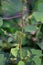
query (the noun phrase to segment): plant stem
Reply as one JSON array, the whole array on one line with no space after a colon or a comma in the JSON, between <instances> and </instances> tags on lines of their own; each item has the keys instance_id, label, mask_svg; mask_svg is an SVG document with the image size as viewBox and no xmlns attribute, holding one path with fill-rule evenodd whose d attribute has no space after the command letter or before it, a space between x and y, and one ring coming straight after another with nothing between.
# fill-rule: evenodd
<instances>
[{"instance_id":1,"label":"plant stem","mask_svg":"<svg viewBox=\"0 0 43 65\"><path fill-rule=\"evenodd\" d=\"M20 32L19 37L19 41L20 53L20 60L22 60L22 34ZM21 18L22 22L22 31L21 31L23 34L23 30L24 24L23 16L24 10L23 12L24 5L23 5L22 10ZM23 3L22 1L22 5Z\"/></svg>"},{"instance_id":2,"label":"plant stem","mask_svg":"<svg viewBox=\"0 0 43 65\"><path fill-rule=\"evenodd\" d=\"M22 38L20 33L20 45L19 43L20 49L20 58L22 61Z\"/></svg>"},{"instance_id":3,"label":"plant stem","mask_svg":"<svg viewBox=\"0 0 43 65\"><path fill-rule=\"evenodd\" d=\"M24 26L24 21L23 16L24 12L23 8L24 10L24 2L22 2L22 12L21 16L22 24L22 30L21 31L22 33L19 33L19 42L20 54L20 60L22 60L22 35Z\"/></svg>"},{"instance_id":4,"label":"plant stem","mask_svg":"<svg viewBox=\"0 0 43 65\"><path fill-rule=\"evenodd\" d=\"M22 60L22 37L20 32L19 31L18 38L18 42L20 50L20 60Z\"/></svg>"}]
</instances>

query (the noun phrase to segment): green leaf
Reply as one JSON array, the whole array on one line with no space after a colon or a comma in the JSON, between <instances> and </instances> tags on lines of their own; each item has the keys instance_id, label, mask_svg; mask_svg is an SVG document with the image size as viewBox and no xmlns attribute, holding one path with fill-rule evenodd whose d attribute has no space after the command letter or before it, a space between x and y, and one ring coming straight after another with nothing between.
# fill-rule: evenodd
<instances>
[{"instance_id":1,"label":"green leaf","mask_svg":"<svg viewBox=\"0 0 43 65\"><path fill-rule=\"evenodd\" d=\"M7 16L14 15L16 13L21 11L22 9L22 4L20 0L3 0L2 3L2 7L4 15Z\"/></svg>"},{"instance_id":2,"label":"green leaf","mask_svg":"<svg viewBox=\"0 0 43 65\"><path fill-rule=\"evenodd\" d=\"M36 26L28 25L24 27L25 32L30 32L37 31L37 27Z\"/></svg>"},{"instance_id":3,"label":"green leaf","mask_svg":"<svg viewBox=\"0 0 43 65\"><path fill-rule=\"evenodd\" d=\"M42 3L38 4L38 11L43 12L43 1Z\"/></svg>"},{"instance_id":4,"label":"green leaf","mask_svg":"<svg viewBox=\"0 0 43 65\"><path fill-rule=\"evenodd\" d=\"M35 64L36 65L41 65L41 58L39 57L42 57L42 51L40 50L35 49L31 49L32 55L35 55L32 57L32 61L35 62L31 65Z\"/></svg>"},{"instance_id":5,"label":"green leaf","mask_svg":"<svg viewBox=\"0 0 43 65\"><path fill-rule=\"evenodd\" d=\"M41 21L43 24L43 0L38 0L36 6L37 6L36 9L38 9L34 11L36 12L33 12L33 16L36 20L37 21Z\"/></svg>"},{"instance_id":6,"label":"green leaf","mask_svg":"<svg viewBox=\"0 0 43 65\"><path fill-rule=\"evenodd\" d=\"M12 36L11 38L10 36L8 39L8 42L12 42L13 40Z\"/></svg>"},{"instance_id":7,"label":"green leaf","mask_svg":"<svg viewBox=\"0 0 43 65\"><path fill-rule=\"evenodd\" d=\"M0 28L3 24L3 21L1 17L0 18Z\"/></svg>"},{"instance_id":8,"label":"green leaf","mask_svg":"<svg viewBox=\"0 0 43 65\"><path fill-rule=\"evenodd\" d=\"M37 11L39 11L43 12L43 0L37 0L37 5L36 3L37 9Z\"/></svg>"},{"instance_id":9,"label":"green leaf","mask_svg":"<svg viewBox=\"0 0 43 65\"><path fill-rule=\"evenodd\" d=\"M37 44L43 51L43 39L41 42L37 43Z\"/></svg>"},{"instance_id":10,"label":"green leaf","mask_svg":"<svg viewBox=\"0 0 43 65\"><path fill-rule=\"evenodd\" d=\"M42 56L42 51L41 50L31 49L32 54L38 56L38 57Z\"/></svg>"},{"instance_id":11,"label":"green leaf","mask_svg":"<svg viewBox=\"0 0 43 65\"><path fill-rule=\"evenodd\" d=\"M17 46L16 48L12 48L11 50L11 54L15 57L17 57L19 48Z\"/></svg>"},{"instance_id":12,"label":"green leaf","mask_svg":"<svg viewBox=\"0 0 43 65\"><path fill-rule=\"evenodd\" d=\"M31 54L28 48L27 47L23 47L25 48L22 48L22 57L24 58L28 56L29 58Z\"/></svg>"},{"instance_id":13,"label":"green leaf","mask_svg":"<svg viewBox=\"0 0 43 65\"><path fill-rule=\"evenodd\" d=\"M34 56L34 58L32 60L34 61L35 65L41 65L41 60L38 56Z\"/></svg>"},{"instance_id":14,"label":"green leaf","mask_svg":"<svg viewBox=\"0 0 43 65\"><path fill-rule=\"evenodd\" d=\"M0 65L5 65L5 63L6 57L5 59L4 54L0 54Z\"/></svg>"},{"instance_id":15,"label":"green leaf","mask_svg":"<svg viewBox=\"0 0 43 65\"><path fill-rule=\"evenodd\" d=\"M19 61L18 65L24 65L26 64L22 61Z\"/></svg>"},{"instance_id":16,"label":"green leaf","mask_svg":"<svg viewBox=\"0 0 43 65\"><path fill-rule=\"evenodd\" d=\"M38 12L33 12L32 16L37 20L35 21L41 21L43 24L43 12L39 11L41 12L36 11Z\"/></svg>"},{"instance_id":17,"label":"green leaf","mask_svg":"<svg viewBox=\"0 0 43 65\"><path fill-rule=\"evenodd\" d=\"M22 56L24 59L27 55L27 51L28 50L24 49L22 51Z\"/></svg>"},{"instance_id":18,"label":"green leaf","mask_svg":"<svg viewBox=\"0 0 43 65\"><path fill-rule=\"evenodd\" d=\"M40 5L42 2L43 4L43 0L36 0L34 8L36 12L37 9L38 11L38 6L40 8L39 4ZM41 7L43 7L42 5Z\"/></svg>"}]
</instances>

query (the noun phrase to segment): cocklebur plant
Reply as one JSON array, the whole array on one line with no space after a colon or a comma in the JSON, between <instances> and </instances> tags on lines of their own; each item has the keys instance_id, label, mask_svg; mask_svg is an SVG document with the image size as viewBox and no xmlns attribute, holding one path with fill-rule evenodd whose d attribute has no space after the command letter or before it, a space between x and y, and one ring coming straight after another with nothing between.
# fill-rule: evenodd
<instances>
[{"instance_id":1,"label":"cocklebur plant","mask_svg":"<svg viewBox=\"0 0 43 65\"><path fill-rule=\"evenodd\" d=\"M16 48L13 48L11 49L11 53L14 57L19 58L19 62L18 62L18 65L22 64L25 65L25 63L27 59L30 59L31 56L31 53L29 52L29 50L26 49L23 50L23 48L22 48L22 35L25 29L25 32L30 32L30 33L37 30L37 27L36 26L34 26L31 28L32 25L31 26L28 24L28 26L27 25L25 25L25 22L23 17L23 14L22 14L22 18L21 19L22 19L22 23L21 24L22 24L22 27L21 28L22 28L22 31L20 32L20 31L16 32L17 37L16 37L18 45ZM29 16L29 19L31 19L31 16ZM23 11L22 12L23 13ZM33 29L33 28L35 28ZM14 60L14 58L13 59ZM29 26L30 26L30 27ZM26 51L25 50L26 50ZM25 54L24 54L25 53Z\"/></svg>"},{"instance_id":2,"label":"cocklebur plant","mask_svg":"<svg viewBox=\"0 0 43 65\"><path fill-rule=\"evenodd\" d=\"M17 42L19 46L15 47L17 48L12 48L11 50L11 54L17 58L18 56L19 60L18 65L20 65L20 63L24 65L25 65L24 61L22 60L27 60L28 57L30 57L30 53L27 49L26 52L24 49L23 51L22 44L22 38L26 35L23 33L24 27L24 22L25 22L23 18L23 12L25 11L22 11L22 19L21 17L22 23L22 28L21 26L22 30L17 32L17 36L16 39L17 37ZM22 1L23 3L24 5L24 1ZM24 6L23 7L24 9ZM14 50L15 50L15 51L14 52ZM23 54L23 52L24 52L24 53ZM27 54L24 54L25 53ZM24 58L23 59L23 57L24 57Z\"/></svg>"},{"instance_id":3,"label":"cocklebur plant","mask_svg":"<svg viewBox=\"0 0 43 65\"><path fill-rule=\"evenodd\" d=\"M4 58L2 58L3 59L2 61L2 63L0 63L1 64L4 65L4 62L3 61L5 59L5 57L8 58L6 59L6 64L5 65L7 64L7 65L20 65L21 64L21 65L41 65L41 58L43 56L42 54L42 50L40 50L40 48L43 49L43 40L39 43L39 38L40 38L40 36L42 36L42 34L43 33L41 29L41 27L43 29L42 23L41 24L39 22L42 22L37 20L41 20L43 18L39 17L39 14L37 18L37 14L35 14L36 11L34 10L35 8L32 8L32 9L30 7L33 7L33 2L34 4L36 3L34 2L35 0L28 0L28 2L27 2L27 0L25 0L23 1L23 0L2 0L2 8L4 13L3 14L4 16L2 17L0 16L1 17L0 19L0 45L1 47L0 48L1 48L0 50L3 49L2 52L4 52L5 54L7 54L7 55L4 56ZM42 10L42 7L38 7L39 10ZM41 6L42 4L39 4L39 6ZM31 14L29 9L31 9ZM4 51L3 50L6 49L6 52ZM29 7L27 7L27 4L28 4ZM29 6L30 4L32 4L31 6ZM10 48L10 51L8 49ZM42 0L40 2L41 3ZM18 14L16 15L16 13ZM7 53L9 53L9 55ZM8 55L8 57L6 57ZM25 10L25 13L24 13ZM1 62L1 59L0 62ZM38 63L37 63L38 60ZM28 3L26 4L26 3ZM37 46L39 46L37 47ZM39 48L39 47L41 47ZM3 57L3 55L2 56ZM8 5L7 4L8 4ZM41 8L41 9L40 9ZM27 9L27 10L26 10ZM29 10L29 11L28 10ZM35 12L34 11L35 11ZM37 12L38 13L38 12ZM14 16L13 16L14 15ZM40 44L41 43L41 44ZM4 44L4 45L3 44ZM1 56L1 55L0 55Z\"/></svg>"}]
</instances>

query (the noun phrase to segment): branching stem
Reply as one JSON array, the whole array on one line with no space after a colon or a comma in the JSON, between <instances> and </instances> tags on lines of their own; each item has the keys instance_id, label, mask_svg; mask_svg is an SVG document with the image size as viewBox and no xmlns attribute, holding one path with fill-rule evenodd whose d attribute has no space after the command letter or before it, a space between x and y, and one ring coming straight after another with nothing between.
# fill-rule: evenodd
<instances>
[{"instance_id":1,"label":"branching stem","mask_svg":"<svg viewBox=\"0 0 43 65\"><path fill-rule=\"evenodd\" d=\"M22 34L20 34L20 40L19 38L20 42L19 41L20 45L19 43L20 50L20 60L22 60ZM23 2L22 13L21 17L22 23L22 31L21 31L23 34L24 22L23 17L24 9L23 11L24 5L23 1L22 4Z\"/></svg>"}]
</instances>

